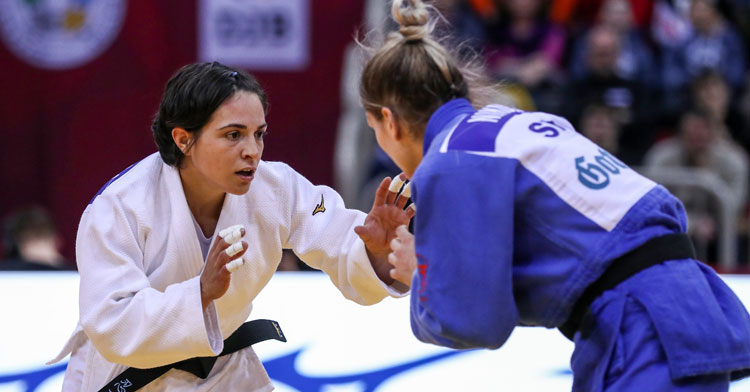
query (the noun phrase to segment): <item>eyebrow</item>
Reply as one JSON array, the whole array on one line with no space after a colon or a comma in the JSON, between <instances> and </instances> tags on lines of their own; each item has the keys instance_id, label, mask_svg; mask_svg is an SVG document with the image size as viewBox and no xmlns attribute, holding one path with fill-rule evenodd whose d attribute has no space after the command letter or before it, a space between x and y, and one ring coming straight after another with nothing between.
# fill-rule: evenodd
<instances>
[{"instance_id":1,"label":"eyebrow","mask_svg":"<svg viewBox=\"0 0 750 392\"><path fill-rule=\"evenodd\" d=\"M236 128L245 129L249 128L246 125L242 124L235 123L231 123L226 125L219 128L219 130L222 130L228 128ZM257 129L260 130L267 127L267 123L265 123L258 126Z\"/></svg>"}]
</instances>

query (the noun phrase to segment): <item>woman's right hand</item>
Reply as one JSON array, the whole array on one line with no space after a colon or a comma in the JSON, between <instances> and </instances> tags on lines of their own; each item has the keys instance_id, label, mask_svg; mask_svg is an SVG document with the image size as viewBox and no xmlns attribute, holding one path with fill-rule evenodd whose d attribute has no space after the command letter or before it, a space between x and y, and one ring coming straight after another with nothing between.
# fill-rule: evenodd
<instances>
[{"instance_id":1,"label":"woman's right hand","mask_svg":"<svg viewBox=\"0 0 750 392\"><path fill-rule=\"evenodd\" d=\"M228 243L222 238L218 237L215 242L209 253L203 270L200 279L201 295L202 305L204 309L213 301L223 296L229 288L231 277L231 272L226 268L226 264L231 261L240 258L245 253L248 248L248 244L243 241L237 242L236 245L241 245L242 249L236 254L229 256L226 251L232 245ZM241 229L241 236L245 236L245 230Z\"/></svg>"}]
</instances>

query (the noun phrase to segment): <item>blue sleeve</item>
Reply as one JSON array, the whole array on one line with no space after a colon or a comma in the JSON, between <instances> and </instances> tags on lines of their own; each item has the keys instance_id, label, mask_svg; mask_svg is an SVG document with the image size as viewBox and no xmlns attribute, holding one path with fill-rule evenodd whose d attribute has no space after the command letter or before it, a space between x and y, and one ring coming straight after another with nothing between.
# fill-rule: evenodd
<instances>
[{"instance_id":1,"label":"blue sleeve","mask_svg":"<svg viewBox=\"0 0 750 392\"><path fill-rule=\"evenodd\" d=\"M505 342L518 322L519 318L513 295L512 276L513 240L513 185L514 161L506 159L489 159L462 153L449 152L438 157L441 162L416 175L412 183L413 197L417 207L415 222L415 245L419 267L413 279L411 298L411 323L414 334L421 341L459 349L479 347L498 348Z\"/></svg>"}]
</instances>

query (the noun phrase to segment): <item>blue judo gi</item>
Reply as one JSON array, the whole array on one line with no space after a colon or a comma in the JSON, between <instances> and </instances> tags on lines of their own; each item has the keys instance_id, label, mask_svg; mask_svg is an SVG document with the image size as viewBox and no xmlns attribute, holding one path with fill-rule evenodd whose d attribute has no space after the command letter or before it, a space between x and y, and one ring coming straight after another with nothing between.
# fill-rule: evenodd
<instances>
[{"instance_id":1,"label":"blue judo gi","mask_svg":"<svg viewBox=\"0 0 750 392\"><path fill-rule=\"evenodd\" d=\"M565 322L583 291L618 257L657 236L685 232L687 223L682 203L661 186L640 175L575 131L567 120L550 114L526 112L494 104L477 111L464 99L455 99L440 107L430 118L425 132L424 157L412 179L412 198L418 207L414 225L418 268L412 284L411 321L414 334L422 341L455 348L499 348L517 325L556 327ZM750 375L750 315L736 296L712 270L694 259L672 260L644 269L593 301L575 338L575 350L571 361L575 391L726 391L729 380Z\"/></svg>"}]
</instances>

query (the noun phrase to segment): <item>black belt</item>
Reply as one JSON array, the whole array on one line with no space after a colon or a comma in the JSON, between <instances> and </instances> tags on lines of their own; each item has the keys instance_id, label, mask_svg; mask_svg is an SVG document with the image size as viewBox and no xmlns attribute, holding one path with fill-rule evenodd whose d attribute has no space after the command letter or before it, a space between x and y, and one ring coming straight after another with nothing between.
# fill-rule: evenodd
<instances>
[{"instance_id":1,"label":"black belt","mask_svg":"<svg viewBox=\"0 0 750 392\"><path fill-rule=\"evenodd\" d=\"M243 323L230 337L224 341L224 349L218 356L210 357L197 357L154 368L142 369L130 367L121 373L106 385L99 390L99 392L131 392L136 391L167 372L174 368L189 372L202 379L207 377L219 356L227 355L262 341L273 339L286 342L286 339L277 322L271 320L259 319Z\"/></svg>"},{"instance_id":2,"label":"black belt","mask_svg":"<svg viewBox=\"0 0 750 392\"><path fill-rule=\"evenodd\" d=\"M567 321L559 326L560 331L570 340L574 340L575 333L581 325L583 318L592 302L604 292L614 288L623 281L648 267L670 260L695 258L695 252L690 238L685 233L674 233L653 238L637 248L615 259L600 277L587 288L576 302Z\"/></svg>"}]
</instances>

